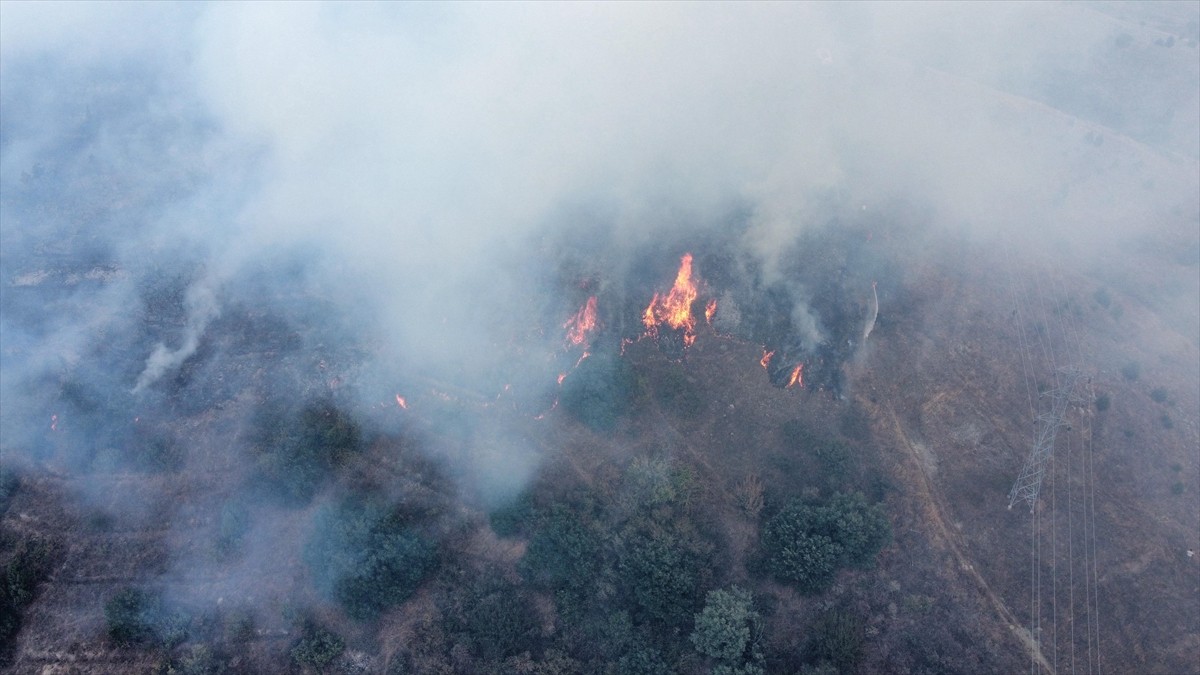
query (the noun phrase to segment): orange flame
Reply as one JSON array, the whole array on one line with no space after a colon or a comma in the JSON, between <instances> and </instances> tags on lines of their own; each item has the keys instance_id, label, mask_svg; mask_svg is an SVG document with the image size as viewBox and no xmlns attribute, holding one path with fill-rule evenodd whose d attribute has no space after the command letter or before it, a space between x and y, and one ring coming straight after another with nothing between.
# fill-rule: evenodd
<instances>
[{"instance_id":1,"label":"orange flame","mask_svg":"<svg viewBox=\"0 0 1200 675\"><path fill-rule=\"evenodd\" d=\"M689 347L695 339L694 331L695 321L690 309L698 294L696 285L692 280L692 255L688 253L683 255L673 288L664 296L656 293L643 314L643 323L647 329L647 334L652 336L657 333L657 325L664 323L674 329L682 329L684 333L684 344Z\"/></svg>"},{"instance_id":2,"label":"orange flame","mask_svg":"<svg viewBox=\"0 0 1200 675\"><path fill-rule=\"evenodd\" d=\"M591 296L580 310L562 326L568 330L567 339L570 344L587 346L588 334L595 329L597 324L596 313L596 296Z\"/></svg>"},{"instance_id":3,"label":"orange flame","mask_svg":"<svg viewBox=\"0 0 1200 675\"><path fill-rule=\"evenodd\" d=\"M769 363L771 359L775 353L774 351L768 351L764 348L763 352L763 356L760 360L760 365L764 368L768 368Z\"/></svg>"},{"instance_id":4,"label":"orange flame","mask_svg":"<svg viewBox=\"0 0 1200 675\"><path fill-rule=\"evenodd\" d=\"M711 325L712 319L717 309L717 302L714 298L707 303L705 311L706 323Z\"/></svg>"},{"instance_id":5,"label":"orange flame","mask_svg":"<svg viewBox=\"0 0 1200 675\"><path fill-rule=\"evenodd\" d=\"M408 409L407 400L402 396L398 394L395 397L396 402L401 409Z\"/></svg>"},{"instance_id":6,"label":"orange flame","mask_svg":"<svg viewBox=\"0 0 1200 675\"><path fill-rule=\"evenodd\" d=\"M798 364L791 373L788 383L785 387L791 387L794 385L798 385L803 388L803 383L802 374L803 364Z\"/></svg>"},{"instance_id":7,"label":"orange flame","mask_svg":"<svg viewBox=\"0 0 1200 675\"><path fill-rule=\"evenodd\" d=\"M565 379L568 373L565 372L561 373L557 376L557 382L560 386L561 385Z\"/></svg>"}]
</instances>

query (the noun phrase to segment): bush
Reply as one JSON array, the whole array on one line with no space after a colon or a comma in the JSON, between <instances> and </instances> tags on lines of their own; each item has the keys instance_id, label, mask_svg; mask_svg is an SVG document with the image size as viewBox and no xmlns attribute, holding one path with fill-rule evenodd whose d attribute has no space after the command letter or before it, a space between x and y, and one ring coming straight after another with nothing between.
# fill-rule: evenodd
<instances>
[{"instance_id":1,"label":"bush","mask_svg":"<svg viewBox=\"0 0 1200 675\"><path fill-rule=\"evenodd\" d=\"M686 545L674 533L658 532L630 532L625 537L625 546L617 565L620 587L626 590L634 612L634 619L640 623L648 623L667 628L678 628L690 623L701 601L708 562L699 552Z\"/></svg>"},{"instance_id":2,"label":"bush","mask_svg":"<svg viewBox=\"0 0 1200 675\"><path fill-rule=\"evenodd\" d=\"M351 617L358 619L372 619L385 609L403 602L413 593L436 563L436 546L418 532L398 508L386 509L377 504L348 501L337 507L325 506L316 515L313 533L305 549L304 556L319 589L336 600Z\"/></svg>"},{"instance_id":3,"label":"bush","mask_svg":"<svg viewBox=\"0 0 1200 675\"><path fill-rule=\"evenodd\" d=\"M52 549L50 545L39 539L26 538L19 541L12 556L4 568L4 575L0 589L0 663L10 655L14 639L19 631L22 623L22 612L35 598L41 583L49 573Z\"/></svg>"},{"instance_id":4,"label":"bush","mask_svg":"<svg viewBox=\"0 0 1200 675\"><path fill-rule=\"evenodd\" d=\"M755 672L761 673L763 656L759 647L762 628L761 616L753 609L751 593L733 585L729 590L718 589L708 593L704 609L696 615L693 632L689 638L699 652L716 662L714 673L720 670L749 674Z\"/></svg>"},{"instance_id":5,"label":"bush","mask_svg":"<svg viewBox=\"0 0 1200 675\"><path fill-rule=\"evenodd\" d=\"M1157 403L1165 403L1168 399L1168 394L1165 388L1158 387L1152 390L1150 394L1152 400Z\"/></svg>"},{"instance_id":6,"label":"bush","mask_svg":"<svg viewBox=\"0 0 1200 675\"><path fill-rule=\"evenodd\" d=\"M496 509L489 513L489 523L494 532L501 537L512 537L527 533L535 516L533 504L528 492L521 495L511 503Z\"/></svg>"},{"instance_id":7,"label":"bush","mask_svg":"<svg viewBox=\"0 0 1200 675\"><path fill-rule=\"evenodd\" d=\"M259 411L256 425L255 448L259 457L259 471L266 480L288 503L307 504L321 485L352 456L361 451L363 443L359 427L350 416L328 401L319 401L306 406L296 415L273 406Z\"/></svg>"},{"instance_id":8,"label":"bush","mask_svg":"<svg viewBox=\"0 0 1200 675\"><path fill-rule=\"evenodd\" d=\"M821 591L830 584L838 568L851 565L865 567L873 564L875 555L890 537L890 527L883 511L878 505L868 505L860 493L846 494L838 493L825 505L817 506L793 502L773 517L764 527L761 544L767 571L780 580L791 583L804 593Z\"/></svg>"},{"instance_id":9,"label":"bush","mask_svg":"<svg viewBox=\"0 0 1200 675\"><path fill-rule=\"evenodd\" d=\"M119 592L105 604L105 616L109 638L119 646L124 647L150 644L160 642L163 636L161 630L164 614L160 595L142 589L127 587Z\"/></svg>"},{"instance_id":10,"label":"bush","mask_svg":"<svg viewBox=\"0 0 1200 675\"><path fill-rule=\"evenodd\" d=\"M305 620L302 627L300 638L292 647L289 653L292 659L297 665L318 668L323 668L344 652L345 646L344 640L338 635L310 620Z\"/></svg>"},{"instance_id":11,"label":"bush","mask_svg":"<svg viewBox=\"0 0 1200 675\"><path fill-rule=\"evenodd\" d=\"M833 664L841 672L847 672L861 659L864 640L862 623L858 616L844 610L833 610L822 616L811 629L811 635L806 649L809 659L818 664L823 663Z\"/></svg>"},{"instance_id":12,"label":"bush","mask_svg":"<svg viewBox=\"0 0 1200 675\"><path fill-rule=\"evenodd\" d=\"M589 530L581 521L562 506L555 508L532 538L519 565L520 573L533 585L539 588L568 591L573 598L582 599L599 572L600 554L597 535Z\"/></svg>"},{"instance_id":13,"label":"bush","mask_svg":"<svg viewBox=\"0 0 1200 675\"><path fill-rule=\"evenodd\" d=\"M626 414L632 409L636 391L635 379L629 366L622 358L609 354L595 354L581 363L564 381L560 397L563 408L577 420L596 431L608 431L614 427L618 418Z\"/></svg>"},{"instance_id":14,"label":"bush","mask_svg":"<svg viewBox=\"0 0 1200 675\"><path fill-rule=\"evenodd\" d=\"M1109 395L1105 394L1100 394L1095 401L1096 411L1103 412L1110 408L1111 402Z\"/></svg>"},{"instance_id":15,"label":"bush","mask_svg":"<svg viewBox=\"0 0 1200 675\"><path fill-rule=\"evenodd\" d=\"M537 614L530 597L524 590L505 580L498 569L485 569L478 573L473 581L453 584L442 608L443 624L446 633L456 636L457 641L469 646L475 657L494 666L505 659L535 649L540 627L535 618ZM484 668L472 668L467 670L478 671Z\"/></svg>"}]
</instances>

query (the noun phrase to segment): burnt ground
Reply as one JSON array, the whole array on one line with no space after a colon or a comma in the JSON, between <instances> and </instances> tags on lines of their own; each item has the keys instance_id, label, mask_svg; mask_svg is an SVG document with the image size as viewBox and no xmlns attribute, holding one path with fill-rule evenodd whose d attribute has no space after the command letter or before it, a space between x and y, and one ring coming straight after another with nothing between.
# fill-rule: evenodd
<instances>
[{"instance_id":1,"label":"burnt ground","mask_svg":"<svg viewBox=\"0 0 1200 675\"><path fill-rule=\"evenodd\" d=\"M1037 661L1045 669L1098 666L1113 672L1191 672L1200 642L1200 563L1186 552L1198 549L1197 343L1153 308L1091 276L1060 273L1042 260L1008 260L961 242L944 242L942 253L907 271L903 288L881 289L881 321L863 351L845 365L846 391L775 387L758 363L762 346L704 328L681 362L670 359L649 340L630 345L626 355L642 382L636 410L605 435L582 427L558 409L540 421L459 391L440 384L412 398L425 406L470 407L481 421L514 428L545 457L539 479L565 491L578 484L605 494L634 457L664 458L695 471L698 501L727 547L725 579L773 597L771 649L780 654L799 649L802 627L832 605L853 607L865 619L868 638L861 673L941 668L1015 672ZM250 393L183 416L176 431L196 444L179 472L151 473L112 468L78 476L49 462L28 476L4 516L5 535L35 534L60 544L52 571L27 613L12 664L16 672L154 672L162 662L155 652L118 649L104 638L103 602L123 586L146 578L220 614L248 605L264 608L233 666L272 669L293 640L287 607L314 603L297 550L256 551L235 565L215 557L212 546L221 497L244 478L237 428L257 399ZM792 452L779 429L796 420L844 436L858 452L849 483L886 504L894 535L872 571L844 571L831 591L811 598L749 575L746 559L757 542L758 520L741 507L748 483L762 484L767 505L829 489L816 464ZM1048 386L1054 370L1035 339L1040 334L1057 347L1058 365L1076 355L1090 379L1084 399L1072 406L1035 521L1022 504L1008 510L1008 492L1032 442L1030 387ZM350 638L356 658L378 671L433 606L427 589L381 620L374 635L330 609L323 615ZM469 499L459 509L468 535L456 547L462 559L514 568L524 542L496 538ZM404 440L384 438L370 451L373 481L411 481ZM485 452L429 421L417 421L409 434L454 453ZM312 509L281 510L271 520L277 541L301 541ZM1030 636L1032 578L1041 591L1040 634ZM249 588L241 577L248 567L270 583ZM1031 570L1032 546L1041 544L1040 568ZM180 566L180 559L209 561Z\"/></svg>"},{"instance_id":2,"label":"burnt ground","mask_svg":"<svg viewBox=\"0 0 1200 675\"><path fill-rule=\"evenodd\" d=\"M772 671L794 671L807 626L832 607L849 607L864 620L867 641L859 672L1008 672L1098 667L1111 672L1195 672L1200 640L1200 559L1186 553L1200 550L1200 356L1194 320L1169 299L1196 283L1197 261L1177 252L1195 250L1192 223L1146 238L1119 263L1067 271L1051 258L1014 257L1007 248L945 238L920 255L908 255L901 231L875 227L874 242L890 252L879 283L880 320L865 345L842 351L802 388L780 388L759 364L763 342L703 326L682 359L647 339L629 345L623 357L637 377L634 405L609 432L593 432L558 407L539 420L527 404L416 376L405 387L409 411L380 404L363 416L406 420L373 434L368 449L332 486L385 485L396 494L443 505L442 532L455 565L499 567L514 579L526 541L495 536L479 498L447 476L459 465L505 452L487 440L495 428L535 450L542 460L530 489L561 493L584 490L617 499L625 468L640 457L667 461L693 472L697 518L721 544L719 584L741 583L769 600L767 662ZM7 543L28 536L53 541L55 557L15 639L14 672L158 672L166 657L157 651L120 649L105 636L104 603L126 585L150 583L212 621L215 642L231 653L231 670L272 672L285 666L299 608L309 608L348 639L347 661L379 673L437 611L436 588L428 586L373 625L354 621L316 596L300 551L318 502L302 507L267 507L247 539L268 542L227 559L217 549L224 507L250 479L246 426L258 407L281 388L350 405L355 354L304 352L294 325L240 309L224 314L210 338L167 386L174 390L157 417L121 425L150 424L179 446L181 461L156 468L122 463L122 448L94 447L81 468L67 416L42 441L0 523ZM871 571L844 571L826 593L807 597L750 573L762 513L795 497L819 498L841 488L857 489L886 505L894 535ZM1008 492L1031 446L1037 391L1052 386L1056 366L1079 365L1087 379L1070 411L1034 518L1022 504L1008 510ZM835 484L815 459L795 450L780 431L791 422L843 440L855 453L843 479ZM847 316L861 312L870 286L851 274L838 288ZM843 270L853 255L845 241L821 251L821 270ZM239 613L254 615L253 628L235 641L225 632ZM118 446L141 438L130 433L113 435ZM853 316L839 323L840 338L857 323ZM745 507L759 487L765 506ZM553 633L555 617L546 609L542 624Z\"/></svg>"}]
</instances>

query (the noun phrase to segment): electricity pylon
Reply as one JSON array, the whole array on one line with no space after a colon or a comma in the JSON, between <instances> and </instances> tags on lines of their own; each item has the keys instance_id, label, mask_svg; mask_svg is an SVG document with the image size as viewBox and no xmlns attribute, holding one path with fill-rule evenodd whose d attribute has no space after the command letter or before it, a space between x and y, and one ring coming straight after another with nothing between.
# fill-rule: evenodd
<instances>
[{"instance_id":1,"label":"electricity pylon","mask_svg":"<svg viewBox=\"0 0 1200 675\"><path fill-rule=\"evenodd\" d=\"M1037 429L1033 448L1010 492L1009 510L1020 499L1027 501L1032 511L1036 503L1047 465L1052 460L1054 444L1058 430L1067 424L1065 419L1070 402L1079 400L1074 391L1083 376L1079 369L1069 368L1061 370L1063 376L1060 386L1042 393L1039 397L1050 399L1049 409L1035 417Z\"/></svg>"}]
</instances>

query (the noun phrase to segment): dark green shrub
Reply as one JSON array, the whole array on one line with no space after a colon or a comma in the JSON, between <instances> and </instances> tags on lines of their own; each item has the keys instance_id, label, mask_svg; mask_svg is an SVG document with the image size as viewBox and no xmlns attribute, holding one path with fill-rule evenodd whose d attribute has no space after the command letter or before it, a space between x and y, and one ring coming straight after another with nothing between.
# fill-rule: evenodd
<instances>
[{"instance_id":1,"label":"dark green shrub","mask_svg":"<svg viewBox=\"0 0 1200 675\"><path fill-rule=\"evenodd\" d=\"M345 649L345 644L343 638L311 620L304 620L299 640L293 645L289 652L292 660L300 666L308 666L322 669L343 653Z\"/></svg>"},{"instance_id":2,"label":"dark green shrub","mask_svg":"<svg viewBox=\"0 0 1200 675\"><path fill-rule=\"evenodd\" d=\"M810 636L806 650L808 659L816 663L828 662L838 667L839 672L848 672L861 659L864 639L862 622L857 615L845 610L832 610L821 617L810 630Z\"/></svg>"},{"instance_id":3,"label":"dark green shrub","mask_svg":"<svg viewBox=\"0 0 1200 675\"><path fill-rule=\"evenodd\" d=\"M1168 394L1165 388L1158 387L1152 390L1150 394L1152 400L1157 403L1165 403L1168 399Z\"/></svg>"},{"instance_id":4,"label":"dark green shrub","mask_svg":"<svg viewBox=\"0 0 1200 675\"><path fill-rule=\"evenodd\" d=\"M636 397L634 376L628 364L617 356L603 353L593 355L581 363L564 381L559 399L563 409L580 422L597 431L611 430L619 418L631 410Z\"/></svg>"},{"instance_id":5,"label":"dark green shrub","mask_svg":"<svg viewBox=\"0 0 1200 675\"><path fill-rule=\"evenodd\" d=\"M119 646L126 647L154 643L160 640L159 626L163 613L162 603L159 595L139 588L127 587L119 592L105 604L105 616L109 638Z\"/></svg>"},{"instance_id":6,"label":"dark green shrub","mask_svg":"<svg viewBox=\"0 0 1200 675\"><path fill-rule=\"evenodd\" d=\"M546 589L567 591L573 598L581 598L594 581L599 570L600 554L597 534L591 531L572 513L560 506L555 508L534 534L519 565L521 573L533 586Z\"/></svg>"},{"instance_id":7,"label":"dark green shrub","mask_svg":"<svg viewBox=\"0 0 1200 675\"><path fill-rule=\"evenodd\" d=\"M1111 404L1111 400L1108 394L1099 394L1095 401L1096 411L1103 412L1109 409Z\"/></svg>"},{"instance_id":8,"label":"dark green shrub","mask_svg":"<svg viewBox=\"0 0 1200 675\"><path fill-rule=\"evenodd\" d=\"M626 533L624 545L617 564L619 587L625 590L636 621L670 629L689 625L703 598L708 561L706 557L671 533L659 532L632 531Z\"/></svg>"},{"instance_id":9,"label":"dark green shrub","mask_svg":"<svg viewBox=\"0 0 1200 675\"><path fill-rule=\"evenodd\" d=\"M729 590L715 590L708 593L704 609L696 615L694 629L689 638L697 651L713 660L719 668L727 672L762 672L761 665L763 657L760 647L762 624L761 618L754 608L751 593L733 585Z\"/></svg>"},{"instance_id":10,"label":"dark green shrub","mask_svg":"<svg viewBox=\"0 0 1200 675\"><path fill-rule=\"evenodd\" d=\"M761 546L766 570L780 580L794 584L802 592L810 593L822 590L832 582L837 569L846 566L870 566L874 561L874 557L890 536L890 526L882 509L877 505L868 505L860 493L846 494L838 493L825 505L810 505L794 501L768 521L763 530Z\"/></svg>"},{"instance_id":11,"label":"dark green shrub","mask_svg":"<svg viewBox=\"0 0 1200 675\"><path fill-rule=\"evenodd\" d=\"M528 592L504 579L501 571L488 568L472 574L473 579L454 583L444 599L442 610L444 631L462 644L468 645L474 656L494 668L503 660L537 648L539 633L536 611Z\"/></svg>"},{"instance_id":12,"label":"dark green shrub","mask_svg":"<svg viewBox=\"0 0 1200 675\"><path fill-rule=\"evenodd\" d=\"M13 641L21 626L23 610L35 599L41 583L49 573L52 554L52 547L41 539L25 538L18 542L12 556L4 567L4 574L0 588L0 662L6 660L11 653Z\"/></svg>"},{"instance_id":13,"label":"dark green shrub","mask_svg":"<svg viewBox=\"0 0 1200 675\"><path fill-rule=\"evenodd\" d=\"M536 515L530 495L526 492L510 503L496 509L489 513L489 523L494 532L500 537L512 537L527 533L532 527Z\"/></svg>"},{"instance_id":14,"label":"dark green shrub","mask_svg":"<svg viewBox=\"0 0 1200 675\"><path fill-rule=\"evenodd\" d=\"M305 548L304 556L319 590L337 601L352 618L373 619L381 611L404 601L413 593L436 562L436 546L418 531L401 510L367 502L345 501L340 506L322 506L315 517L313 534Z\"/></svg>"},{"instance_id":15,"label":"dark green shrub","mask_svg":"<svg viewBox=\"0 0 1200 675\"><path fill-rule=\"evenodd\" d=\"M306 504L325 481L351 457L361 451L363 443L360 429L352 418L329 401L319 401L307 405L296 414L275 406L270 406L258 411L254 446L258 456L258 469L263 478L289 503Z\"/></svg>"}]
</instances>

